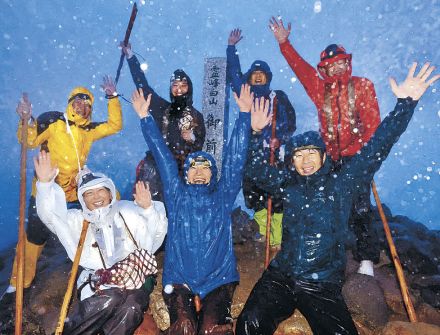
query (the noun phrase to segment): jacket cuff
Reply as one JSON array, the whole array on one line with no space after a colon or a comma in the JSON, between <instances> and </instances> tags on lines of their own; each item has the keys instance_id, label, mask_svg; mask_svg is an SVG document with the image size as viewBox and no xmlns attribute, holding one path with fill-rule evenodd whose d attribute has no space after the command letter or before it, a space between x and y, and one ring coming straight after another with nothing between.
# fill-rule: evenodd
<instances>
[{"instance_id":1,"label":"jacket cuff","mask_svg":"<svg viewBox=\"0 0 440 335\"><path fill-rule=\"evenodd\" d=\"M251 115L250 117L251 113L249 112L244 112L240 111L239 114L239 119L242 120L249 120L250 122Z\"/></svg>"},{"instance_id":2,"label":"jacket cuff","mask_svg":"<svg viewBox=\"0 0 440 335\"><path fill-rule=\"evenodd\" d=\"M409 96L405 98L398 98L396 103L403 104L413 107L417 106L418 100L414 100L410 97Z\"/></svg>"},{"instance_id":3,"label":"jacket cuff","mask_svg":"<svg viewBox=\"0 0 440 335\"><path fill-rule=\"evenodd\" d=\"M54 179L50 180L52 181L46 182L42 182L38 180L36 182L36 187L38 191L43 192L49 192L52 187L54 183Z\"/></svg>"},{"instance_id":4,"label":"jacket cuff","mask_svg":"<svg viewBox=\"0 0 440 335\"><path fill-rule=\"evenodd\" d=\"M151 215L155 210L153 200L151 203L150 207L146 208L146 209L138 205L136 201L134 201L135 205L139 208L138 209L139 214L145 217L147 217Z\"/></svg>"},{"instance_id":5,"label":"jacket cuff","mask_svg":"<svg viewBox=\"0 0 440 335\"><path fill-rule=\"evenodd\" d=\"M291 44L288 38L285 42L279 44L279 46L282 52L283 51L288 47L292 45Z\"/></svg>"}]
</instances>

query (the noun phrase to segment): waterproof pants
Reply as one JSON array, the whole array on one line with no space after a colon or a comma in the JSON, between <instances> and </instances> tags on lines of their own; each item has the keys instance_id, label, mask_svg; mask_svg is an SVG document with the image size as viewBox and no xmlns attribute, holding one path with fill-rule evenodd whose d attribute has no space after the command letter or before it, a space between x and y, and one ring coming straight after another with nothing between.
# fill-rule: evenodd
<instances>
[{"instance_id":1,"label":"waterproof pants","mask_svg":"<svg viewBox=\"0 0 440 335\"><path fill-rule=\"evenodd\" d=\"M24 288L29 288L35 276L37 262L47 240L52 233L50 231L40 219L37 214L35 197L31 196L29 200L28 213L28 219L26 232L25 251ZM17 260L15 256L10 283L11 286L16 287L17 265ZM80 202L76 201L67 203L68 209L81 208Z\"/></svg>"},{"instance_id":2,"label":"waterproof pants","mask_svg":"<svg viewBox=\"0 0 440 335\"><path fill-rule=\"evenodd\" d=\"M229 283L218 287L201 300L202 306L199 313L196 312L195 302L195 295L185 285L173 285L173 292L169 294L162 292L166 304L170 315L170 327L165 334L172 335L199 335L204 334L227 335L233 335L233 328L231 314L231 306L233 294L237 283Z\"/></svg>"},{"instance_id":3,"label":"waterproof pants","mask_svg":"<svg viewBox=\"0 0 440 335\"><path fill-rule=\"evenodd\" d=\"M380 254L380 241L376 230L373 225L374 223L374 219L371 208L370 194L371 192L371 180L366 180L362 186L358 193L358 197L354 199L349 220L349 225L356 237L356 246L353 251L353 255L356 261L369 260L373 261L374 263L378 263Z\"/></svg>"},{"instance_id":4,"label":"waterproof pants","mask_svg":"<svg viewBox=\"0 0 440 335\"><path fill-rule=\"evenodd\" d=\"M142 322L144 312L147 310L149 302L149 294L145 289L127 290L122 290L118 288L110 288L102 291L78 303L75 309L69 315L63 331L63 335L73 335L77 334L86 335L98 334L105 335L128 335L133 333Z\"/></svg>"},{"instance_id":5,"label":"waterproof pants","mask_svg":"<svg viewBox=\"0 0 440 335\"><path fill-rule=\"evenodd\" d=\"M276 212L272 214L271 218L270 241L270 246L277 246L281 245L282 237L282 221L283 213L276 213ZM254 213L254 219L257 223L259 227L259 233L264 236L266 236L267 218L267 209L265 208Z\"/></svg>"},{"instance_id":6,"label":"waterproof pants","mask_svg":"<svg viewBox=\"0 0 440 335\"><path fill-rule=\"evenodd\" d=\"M307 320L314 334L319 335L331 334L350 335L358 334L350 314L341 294L341 287L335 284L306 282L292 279L277 271L269 266L253 289L237 321L236 330L236 335L252 334L259 335L269 335L274 333L281 322L290 317L297 308Z\"/></svg>"}]
</instances>

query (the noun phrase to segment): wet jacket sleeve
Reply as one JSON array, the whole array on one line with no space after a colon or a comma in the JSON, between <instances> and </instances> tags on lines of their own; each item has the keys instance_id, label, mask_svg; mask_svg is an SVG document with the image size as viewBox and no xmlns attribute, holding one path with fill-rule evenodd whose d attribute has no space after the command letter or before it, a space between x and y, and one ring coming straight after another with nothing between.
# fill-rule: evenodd
<instances>
[{"instance_id":1,"label":"wet jacket sleeve","mask_svg":"<svg viewBox=\"0 0 440 335\"><path fill-rule=\"evenodd\" d=\"M39 134L38 133L37 125L38 123L38 118L36 122L33 118L29 125L28 123L27 132L27 146L32 149L37 147L49 139L50 135L50 131L51 130L47 129ZM22 123L20 119L17 132L17 136L19 143L22 143Z\"/></svg>"},{"instance_id":2,"label":"wet jacket sleeve","mask_svg":"<svg viewBox=\"0 0 440 335\"><path fill-rule=\"evenodd\" d=\"M251 115L248 113L240 112L228 144L226 153L222 168L222 171L220 183L222 184L224 194L226 198L234 202L237 195L241 187L241 183L243 178L244 167L246 163L247 154L249 139L251 133L250 126L251 121L250 119Z\"/></svg>"},{"instance_id":3,"label":"wet jacket sleeve","mask_svg":"<svg viewBox=\"0 0 440 335\"><path fill-rule=\"evenodd\" d=\"M282 190L287 180L287 173L284 169L280 169L270 166L266 156L261 148L261 135L252 135L251 137L248 158L248 162L246 166L246 177L250 179L259 187L265 191L275 196L280 197L282 196Z\"/></svg>"},{"instance_id":4,"label":"wet jacket sleeve","mask_svg":"<svg viewBox=\"0 0 440 335\"><path fill-rule=\"evenodd\" d=\"M164 140L152 116L148 115L147 117L141 119L140 122L143 135L148 146L151 151L157 165L163 185L163 191L166 199L170 199L171 196L180 180L178 173L178 169L176 161L174 157L164 141ZM172 202L167 201L167 206Z\"/></svg>"},{"instance_id":5,"label":"wet jacket sleeve","mask_svg":"<svg viewBox=\"0 0 440 335\"><path fill-rule=\"evenodd\" d=\"M167 227L168 223L165 210L164 203L157 201L153 201L151 206L149 208L145 209L135 205L133 208L135 209L137 218L127 223L129 226L139 247L154 253L156 252L163 242L167 231Z\"/></svg>"},{"instance_id":6,"label":"wet jacket sleeve","mask_svg":"<svg viewBox=\"0 0 440 335\"><path fill-rule=\"evenodd\" d=\"M206 131L205 126L205 122L203 116L199 111L196 115L197 119L197 127L195 127L194 132L195 140L193 144L192 143L193 149L191 152L200 151L204 148L203 147L205 141Z\"/></svg>"},{"instance_id":7,"label":"wet jacket sleeve","mask_svg":"<svg viewBox=\"0 0 440 335\"><path fill-rule=\"evenodd\" d=\"M404 99L398 99L395 109L384 119L377 129L375 133L366 146L363 147L360 153L354 156L350 161L350 163L343 166L341 173L349 179L355 179L368 177L371 178L377 170L378 171L381 165L388 155L392 148L404 131L405 131L414 112L417 102L408 97Z\"/></svg>"},{"instance_id":8,"label":"wet jacket sleeve","mask_svg":"<svg viewBox=\"0 0 440 335\"><path fill-rule=\"evenodd\" d=\"M226 52L227 56L227 79L231 84L231 90L239 95L242 83L243 83L240 63L236 48L234 45L228 45Z\"/></svg>"},{"instance_id":9,"label":"wet jacket sleeve","mask_svg":"<svg viewBox=\"0 0 440 335\"><path fill-rule=\"evenodd\" d=\"M367 143L373 135L378 127L380 123L380 113L375 90L372 82L365 78L363 79L364 87L363 85L364 99L362 107L359 111L359 115L363 126L362 141L365 143Z\"/></svg>"},{"instance_id":10,"label":"wet jacket sleeve","mask_svg":"<svg viewBox=\"0 0 440 335\"><path fill-rule=\"evenodd\" d=\"M319 104L319 93L323 91L323 81L319 77L317 70L304 60L297 52L288 40L280 45L280 49L287 62L292 69L295 73L301 83L304 87L307 93L311 99L315 104Z\"/></svg>"},{"instance_id":11,"label":"wet jacket sleeve","mask_svg":"<svg viewBox=\"0 0 440 335\"><path fill-rule=\"evenodd\" d=\"M118 98L108 99L108 121L100 123L95 127L89 131L91 137L93 141L97 140L102 138L116 133L121 130L123 125L122 120L122 111L120 102Z\"/></svg>"},{"instance_id":12,"label":"wet jacket sleeve","mask_svg":"<svg viewBox=\"0 0 440 335\"><path fill-rule=\"evenodd\" d=\"M60 186L53 181L44 183L37 181L36 186L37 190L36 197L36 208L39 217L52 233L56 234L68 254L69 258L73 260L77 247L81 228L82 227L70 224L68 216L69 216L66 203L65 195Z\"/></svg>"},{"instance_id":13,"label":"wet jacket sleeve","mask_svg":"<svg viewBox=\"0 0 440 335\"><path fill-rule=\"evenodd\" d=\"M151 112L153 116L157 122L161 122L161 118L163 114L166 109L170 104L170 102L164 99L156 93L153 89L149 84L145 75L140 66L140 64L136 56L133 56L127 60L134 83L137 88L142 88L145 98L146 98L148 94L152 94L151 102L150 106Z\"/></svg>"},{"instance_id":14,"label":"wet jacket sleeve","mask_svg":"<svg viewBox=\"0 0 440 335\"><path fill-rule=\"evenodd\" d=\"M284 92L277 90L276 92L278 99L278 112L283 113L282 117L276 119L281 119L282 121L280 125L277 125L277 133L279 128L279 134L276 135L281 142L281 144L286 144L289 140L292 135L296 130L296 115L295 110L286 94Z\"/></svg>"}]
</instances>

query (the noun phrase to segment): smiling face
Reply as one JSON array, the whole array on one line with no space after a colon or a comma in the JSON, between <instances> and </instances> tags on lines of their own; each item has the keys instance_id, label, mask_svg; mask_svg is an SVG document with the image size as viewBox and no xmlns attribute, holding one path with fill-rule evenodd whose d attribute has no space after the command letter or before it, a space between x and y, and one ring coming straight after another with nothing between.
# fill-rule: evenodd
<instances>
[{"instance_id":1,"label":"smiling face","mask_svg":"<svg viewBox=\"0 0 440 335\"><path fill-rule=\"evenodd\" d=\"M110 190L105 187L98 187L100 188L91 189L86 191L82 194L84 201L84 202L88 209L92 211L99 208L108 206L111 202L112 200L112 196Z\"/></svg>"},{"instance_id":2,"label":"smiling face","mask_svg":"<svg viewBox=\"0 0 440 335\"><path fill-rule=\"evenodd\" d=\"M80 115L82 118L87 119L89 118L92 110L91 101L87 99L84 99L77 97L73 100L72 104L73 110L74 110L76 114Z\"/></svg>"},{"instance_id":3,"label":"smiling face","mask_svg":"<svg viewBox=\"0 0 440 335\"><path fill-rule=\"evenodd\" d=\"M187 93L189 88L188 83L186 79L181 80L177 80L177 79L171 82L171 90L172 94L174 97L183 95Z\"/></svg>"},{"instance_id":4,"label":"smiling face","mask_svg":"<svg viewBox=\"0 0 440 335\"><path fill-rule=\"evenodd\" d=\"M308 149L295 150L293 157L293 163L297 172L302 176L308 176L313 174L319 170L322 166L326 158L326 154L321 155L320 150L312 148L306 148Z\"/></svg>"},{"instance_id":5,"label":"smiling face","mask_svg":"<svg viewBox=\"0 0 440 335\"><path fill-rule=\"evenodd\" d=\"M348 69L348 61L345 59L341 59L337 61L336 61L325 66L325 70L326 74L330 77L337 76L344 74Z\"/></svg>"},{"instance_id":6,"label":"smiling face","mask_svg":"<svg viewBox=\"0 0 440 335\"><path fill-rule=\"evenodd\" d=\"M249 84L253 86L260 85L265 85L267 82L267 78L266 74L262 71L258 70L252 72L249 78Z\"/></svg>"},{"instance_id":7,"label":"smiling face","mask_svg":"<svg viewBox=\"0 0 440 335\"><path fill-rule=\"evenodd\" d=\"M187 175L187 179L189 184L209 184L211 180L212 174L211 168L209 166L201 165L194 165L188 169Z\"/></svg>"}]
</instances>

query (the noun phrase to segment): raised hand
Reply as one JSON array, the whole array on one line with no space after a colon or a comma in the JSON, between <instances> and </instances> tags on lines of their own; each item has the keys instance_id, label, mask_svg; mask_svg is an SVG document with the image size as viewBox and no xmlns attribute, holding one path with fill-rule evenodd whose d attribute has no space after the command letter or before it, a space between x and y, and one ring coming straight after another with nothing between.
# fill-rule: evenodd
<instances>
[{"instance_id":1,"label":"raised hand","mask_svg":"<svg viewBox=\"0 0 440 335\"><path fill-rule=\"evenodd\" d=\"M193 130L191 129L182 129L181 132L181 137L187 142L193 142Z\"/></svg>"},{"instance_id":2,"label":"raised hand","mask_svg":"<svg viewBox=\"0 0 440 335\"><path fill-rule=\"evenodd\" d=\"M250 92L250 85L246 84L242 84L241 86L240 94L239 98L238 95L234 92L233 91L233 95L237 104L238 105L241 112L249 112L251 111L252 103L254 99L254 94Z\"/></svg>"},{"instance_id":3,"label":"raised hand","mask_svg":"<svg viewBox=\"0 0 440 335\"><path fill-rule=\"evenodd\" d=\"M117 96L116 85L111 76L107 75L106 74L103 78L103 83L101 86L101 87L107 96Z\"/></svg>"},{"instance_id":4,"label":"raised hand","mask_svg":"<svg viewBox=\"0 0 440 335\"><path fill-rule=\"evenodd\" d=\"M136 112L140 118L143 118L149 115L149 108L151 100L151 94L149 94L146 100L145 100L143 92L141 88L140 88L136 90L135 90L132 95L132 101L133 107Z\"/></svg>"},{"instance_id":5,"label":"raised hand","mask_svg":"<svg viewBox=\"0 0 440 335\"><path fill-rule=\"evenodd\" d=\"M122 40L119 45L119 46L126 57L128 59L132 57L133 56L133 52L131 48L131 43L127 43L127 45L126 46Z\"/></svg>"},{"instance_id":6,"label":"raised hand","mask_svg":"<svg viewBox=\"0 0 440 335\"><path fill-rule=\"evenodd\" d=\"M287 29L284 27L282 19L280 17L278 20L274 17L272 17L269 21L269 27L272 31L275 37L279 44L286 42L290 34L291 30L291 23L288 23Z\"/></svg>"},{"instance_id":7,"label":"raised hand","mask_svg":"<svg viewBox=\"0 0 440 335\"><path fill-rule=\"evenodd\" d=\"M271 102L263 97L259 97L261 98L256 98L251 108L251 125L252 129L256 132L260 132L270 123L272 119L272 115L269 111L269 106Z\"/></svg>"},{"instance_id":8,"label":"raised hand","mask_svg":"<svg viewBox=\"0 0 440 335\"><path fill-rule=\"evenodd\" d=\"M230 34L228 40L228 45L236 45L243 37L241 34L242 31L238 28L234 29L233 29Z\"/></svg>"},{"instance_id":9,"label":"raised hand","mask_svg":"<svg viewBox=\"0 0 440 335\"><path fill-rule=\"evenodd\" d=\"M16 111L20 118L23 119L27 120L31 117L32 111L32 105L30 101L29 102L28 94L24 92L23 92L20 100L17 106Z\"/></svg>"},{"instance_id":10,"label":"raised hand","mask_svg":"<svg viewBox=\"0 0 440 335\"><path fill-rule=\"evenodd\" d=\"M46 152L47 151L42 150L38 155L33 158L34 162L35 170L37 177L40 182L49 182L55 177L57 172L57 168L53 166L52 166L50 158L50 153Z\"/></svg>"},{"instance_id":11,"label":"raised hand","mask_svg":"<svg viewBox=\"0 0 440 335\"><path fill-rule=\"evenodd\" d=\"M440 78L439 74L435 75L428 79L433 71L435 70L435 66L430 66L430 63L425 63L422 67L418 74L414 76L417 67L417 63L415 61L410 68L407 76L405 80L401 84L397 84L396 80L394 78L390 78L390 85L393 92L397 98L405 98L410 97L414 100L419 100L425 92L427 88Z\"/></svg>"},{"instance_id":12,"label":"raised hand","mask_svg":"<svg viewBox=\"0 0 440 335\"><path fill-rule=\"evenodd\" d=\"M138 181L135 186L137 192L133 195L138 206L142 207L142 208L146 209L150 207L152 203L151 193L149 189L149 185L144 183L143 181Z\"/></svg>"}]
</instances>

